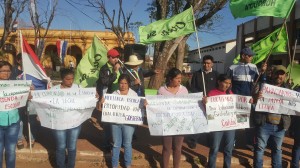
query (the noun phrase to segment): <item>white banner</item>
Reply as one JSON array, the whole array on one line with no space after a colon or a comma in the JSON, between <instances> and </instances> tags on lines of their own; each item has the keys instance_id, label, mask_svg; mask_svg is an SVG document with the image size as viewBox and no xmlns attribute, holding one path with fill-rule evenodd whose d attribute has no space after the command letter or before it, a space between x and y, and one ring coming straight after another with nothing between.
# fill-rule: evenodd
<instances>
[{"instance_id":1,"label":"white banner","mask_svg":"<svg viewBox=\"0 0 300 168\"><path fill-rule=\"evenodd\" d=\"M26 105L30 89L31 84L31 80L0 80L0 111L7 111L15 109L22 107Z\"/></svg>"},{"instance_id":2,"label":"white banner","mask_svg":"<svg viewBox=\"0 0 300 168\"><path fill-rule=\"evenodd\" d=\"M150 131L151 135L165 136L172 135L193 134L206 132L208 131L206 118L204 114L204 108L202 102L202 93L195 93L191 94L176 96L164 96L160 95L152 96L145 96L148 103L147 108L146 106L148 124Z\"/></svg>"},{"instance_id":3,"label":"white banner","mask_svg":"<svg viewBox=\"0 0 300 168\"><path fill-rule=\"evenodd\" d=\"M32 92L33 99L31 100L32 106L37 113L41 122L41 125L50 129L63 130L77 127L81 124L86 120L91 117L92 112L96 105L97 98L95 98L96 92L96 88L79 88L77 89L71 89L49 90L40 90Z\"/></svg>"},{"instance_id":4,"label":"white banner","mask_svg":"<svg viewBox=\"0 0 300 168\"><path fill-rule=\"evenodd\" d=\"M143 124L144 108L144 102L142 98L140 97L133 96L129 96L110 94L105 94L104 97L105 100L102 109L102 121L104 122L108 122L122 124L126 124L141 125Z\"/></svg>"},{"instance_id":5,"label":"white banner","mask_svg":"<svg viewBox=\"0 0 300 168\"><path fill-rule=\"evenodd\" d=\"M262 94L263 98L259 99L256 106L255 110L257 111L273 113L279 114L292 115L299 115L300 109L300 93L292 90L275 86L267 84L264 84L261 90L263 95Z\"/></svg>"},{"instance_id":6,"label":"white banner","mask_svg":"<svg viewBox=\"0 0 300 168\"><path fill-rule=\"evenodd\" d=\"M251 109L251 105L249 102L251 98L250 96L232 95L220 95L218 96L212 96L207 98L206 110L208 123L209 131L216 131L231 130L236 129L249 128L249 118Z\"/></svg>"}]
</instances>

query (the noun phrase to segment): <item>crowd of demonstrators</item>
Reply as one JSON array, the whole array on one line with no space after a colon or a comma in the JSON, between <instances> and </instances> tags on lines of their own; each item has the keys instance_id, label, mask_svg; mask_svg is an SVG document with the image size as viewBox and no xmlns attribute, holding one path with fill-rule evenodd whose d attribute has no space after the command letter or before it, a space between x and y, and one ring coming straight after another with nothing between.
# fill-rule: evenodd
<instances>
[{"instance_id":1,"label":"crowd of demonstrators","mask_svg":"<svg viewBox=\"0 0 300 168\"><path fill-rule=\"evenodd\" d=\"M120 53L115 49L112 49L107 52L107 56L108 60L106 64L102 66L99 73L99 77L97 81L97 84L96 89L99 96L99 100L101 100L104 94L107 93L112 93L118 89L118 80L119 76L123 73L121 66L119 62ZM99 115L98 121L102 126L104 133L104 140L103 147L108 151L110 151L111 147L111 127L110 123L100 122L101 120L101 115Z\"/></svg>"},{"instance_id":2,"label":"crowd of demonstrators","mask_svg":"<svg viewBox=\"0 0 300 168\"><path fill-rule=\"evenodd\" d=\"M203 70L200 69L200 70L193 73L191 81L190 90L191 93L206 92L205 94L206 96L208 92L216 87L217 83L218 72L214 70L213 71L214 58L210 55L205 55L202 60L203 66ZM187 140L187 144L189 148L194 149L196 148L196 144L199 136L199 134L192 134L194 135L189 135ZM204 80L204 84L203 82Z\"/></svg>"},{"instance_id":3,"label":"crowd of demonstrators","mask_svg":"<svg viewBox=\"0 0 300 168\"><path fill-rule=\"evenodd\" d=\"M76 152L77 140L79 136L81 128L81 125L78 126L73 128L62 130L52 130L56 145L56 150L55 154L56 158L56 164L57 168L75 168ZM72 83L74 82L74 73L72 69L61 69L60 75L62 80L61 84L52 87L51 89L69 89L80 88L80 86L76 84ZM65 162L66 154L66 150L67 152L67 163Z\"/></svg>"},{"instance_id":4,"label":"crowd of demonstrators","mask_svg":"<svg viewBox=\"0 0 300 168\"><path fill-rule=\"evenodd\" d=\"M208 97L213 96L230 94L234 94L253 97L250 103L257 102L262 96L261 92L254 89L254 83L261 73L266 72L267 79L267 83L279 87L288 88L285 82L287 74L287 70L283 65L268 67L267 69L267 64L263 64L260 73L255 64L251 64L252 58L255 54L250 48L243 48L240 54L240 63L230 66L227 74L219 74L213 70L213 64L214 60L212 56L207 55L203 57L203 69L196 72L192 76L190 92L195 93L204 92ZM147 76L139 66L143 63L143 60L139 60L137 56L131 55L125 64L127 67L126 71L122 69L119 60L120 53L116 49L112 49L107 52L108 62L101 67L96 89L99 96L99 106L98 111L102 110L101 106L104 101L103 95L106 93L120 95L137 96L145 96L144 85L144 77ZM253 135L249 134L246 137L252 141L247 143L252 146L255 139L254 150L254 167L259 168L263 166L263 157L265 149L269 142L272 152L272 167L282 167L282 153L281 148L284 136L291 123L291 117L287 115L269 113L267 112L256 112L253 108L251 112L254 123ZM124 159L126 167L130 167L132 160L132 142L133 136L136 126L128 124L120 124L103 122L99 119L104 132L104 142L103 147L107 150L112 150L112 167L118 167L119 161L120 150L123 145L124 148ZM0 139L1 159L0 168L2 165L2 157L5 150L6 165L12 165L9 167L15 167L15 151L17 143L20 126L20 120L19 109L8 111L0 111ZM63 167L75 167L77 141L81 129L81 125L77 127L65 130L54 130L52 131L56 144L56 163L58 168ZM232 151L234 147L235 135L235 130L218 131L209 133L210 142L209 147L210 149L208 163L208 167L212 168L216 167L216 158L223 139L224 141L224 163L223 167L231 167ZM173 156L173 168L180 168L181 149L183 144L184 135L162 136L162 167L168 168L171 155ZM182 73L178 68L172 68L167 72L165 84L158 89L158 95L166 95L171 96L188 94L189 92L185 86L181 85ZM293 151L291 167L299 167L300 151L300 137L299 126L300 120L298 116L293 116L294 127L293 128L295 141ZM51 89L61 89L80 88L79 85L73 84L74 76L73 68L61 70L61 75L62 83ZM13 70L11 65L4 61L0 61L0 80L8 80ZM188 138L187 144L190 148L195 149L198 135L193 135ZM159 73L158 71L151 71L150 76ZM207 102L207 98L205 95L202 102ZM65 162L66 158L66 148L67 150L67 163Z\"/></svg>"}]
</instances>

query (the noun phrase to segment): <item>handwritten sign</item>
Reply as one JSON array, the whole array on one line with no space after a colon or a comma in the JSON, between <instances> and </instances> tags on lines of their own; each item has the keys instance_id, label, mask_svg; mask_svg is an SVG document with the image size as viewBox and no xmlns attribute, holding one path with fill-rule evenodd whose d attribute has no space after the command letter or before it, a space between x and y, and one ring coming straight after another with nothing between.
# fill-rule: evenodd
<instances>
[{"instance_id":1,"label":"handwritten sign","mask_svg":"<svg viewBox=\"0 0 300 168\"><path fill-rule=\"evenodd\" d=\"M31 81L29 80L0 80L0 111L7 111L15 109L22 107L26 105L30 89L31 83Z\"/></svg>"},{"instance_id":2,"label":"handwritten sign","mask_svg":"<svg viewBox=\"0 0 300 168\"><path fill-rule=\"evenodd\" d=\"M50 90L40 90L32 92L33 99L31 101L32 104L31 107L34 108L40 119L42 127L43 126L51 129L62 130L73 128L78 126L81 124L91 116L92 112L95 107L97 100L95 97L96 92L96 88L79 88L77 89L72 89Z\"/></svg>"},{"instance_id":3,"label":"handwritten sign","mask_svg":"<svg viewBox=\"0 0 300 168\"><path fill-rule=\"evenodd\" d=\"M120 95L109 94L105 94L104 97L105 101L103 105L102 112L102 121L105 122L109 122L123 124L143 125L144 107L144 102L142 98L141 97L137 97Z\"/></svg>"},{"instance_id":4,"label":"handwritten sign","mask_svg":"<svg viewBox=\"0 0 300 168\"><path fill-rule=\"evenodd\" d=\"M229 130L245 128L249 128L249 117L251 109L251 105L249 102L251 98L250 96L232 95L221 95L219 96L212 96L207 98L206 110L208 123L209 131L218 131Z\"/></svg>"},{"instance_id":5,"label":"handwritten sign","mask_svg":"<svg viewBox=\"0 0 300 168\"><path fill-rule=\"evenodd\" d=\"M299 115L300 109L300 93L292 90L275 86L267 84L264 84L261 90L264 97L258 100L255 110L257 111L273 113L289 115Z\"/></svg>"},{"instance_id":6,"label":"handwritten sign","mask_svg":"<svg viewBox=\"0 0 300 168\"><path fill-rule=\"evenodd\" d=\"M147 108L146 106L148 124L150 131L150 135L165 136L172 135L193 134L207 132L207 121L205 116L203 112L204 108L202 104L202 93L195 93L191 94L176 96L164 96L160 95L152 96L145 96L148 103Z\"/></svg>"}]
</instances>

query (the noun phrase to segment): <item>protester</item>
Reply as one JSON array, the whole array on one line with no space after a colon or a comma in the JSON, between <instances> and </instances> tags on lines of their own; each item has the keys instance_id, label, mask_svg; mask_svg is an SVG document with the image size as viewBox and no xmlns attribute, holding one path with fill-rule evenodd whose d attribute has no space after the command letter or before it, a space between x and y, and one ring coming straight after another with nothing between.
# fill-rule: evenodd
<instances>
[{"instance_id":1,"label":"protester","mask_svg":"<svg viewBox=\"0 0 300 168\"><path fill-rule=\"evenodd\" d=\"M207 94L207 93L216 87L217 83L218 72L217 72L212 69L213 67L214 58L210 55L205 55L203 58L202 62L203 64L203 70L200 69L199 71L193 73L192 79L191 82L191 92L193 93L204 92L204 87L205 85L206 96ZM195 135L190 135L188 139L187 144L189 148L194 149L196 148L196 143L198 139L199 135L197 134L193 134ZM203 77L202 79L202 75L203 73ZM204 79L204 83L203 81Z\"/></svg>"},{"instance_id":2,"label":"protester","mask_svg":"<svg viewBox=\"0 0 300 168\"><path fill-rule=\"evenodd\" d=\"M129 75L131 80L130 84L130 88L135 91L138 95L143 97L145 96L144 79L145 77L149 77L156 74L160 72L159 70L152 70L145 72L140 66L143 62L143 60L139 60L137 56L135 55L130 55L129 58L128 62L125 62L125 64L129 67L128 70L122 70ZM131 72L128 72L129 71Z\"/></svg>"},{"instance_id":3,"label":"protester","mask_svg":"<svg viewBox=\"0 0 300 168\"><path fill-rule=\"evenodd\" d=\"M163 168L168 168L170 157L170 156L173 152L173 167L175 168L179 168L180 166L181 154L181 150L184 138L184 136L182 135L176 135L174 136L165 136L162 138L163 144L163 148L162 152L163 158ZM182 85L181 84L181 78L182 78L181 74L182 74L180 70L176 68L171 68L167 74L166 79L165 86L161 86L158 91L158 95L170 95L168 96L181 95L188 94L188 90Z\"/></svg>"},{"instance_id":4,"label":"protester","mask_svg":"<svg viewBox=\"0 0 300 168\"><path fill-rule=\"evenodd\" d=\"M119 76L123 73L118 62L118 59L120 55L118 51L116 49L112 49L107 52L107 55L108 61L106 64L101 67L98 80L97 81L97 85L96 89L99 96L99 100L101 100L104 94L107 93L112 93L116 90L118 89L118 80ZM111 148L111 141L110 143L111 135L111 128L110 123L101 123L101 115L99 115L98 121L102 126L104 133L104 144L103 146L105 150L109 151Z\"/></svg>"},{"instance_id":5,"label":"protester","mask_svg":"<svg viewBox=\"0 0 300 168\"><path fill-rule=\"evenodd\" d=\"M3 153L5 153L5 157L6 165L7 168L13 168L15 167L16 157L16 151L15 153L18 136L18 135L20 127L20 119L18 109L13 109L15 110L4 111L0 111L0 167L2 168L3 162ZM0 80L9 80L12 70L12 65L9 63L5 61L0 61Z\"/></svg>"},{"instance_id":6,"label":"protester","mask_svg":"<svg viewBox=\"0 0 300 168\"><path fill-rule=\"evenodd\" d=\"M282 152L281 148L284 136L286 131L290 126L291 120L290 116L281 114L277 114L265 112L254 112L254 122L255 126L256 140L257 144L255 145L254 158L254 168L263 168L263 159L264 151L269 142L272 143L270 147L272 155L272 167L277 168L282 168ZM272 73L272 80L270 84L279 87L287 88L285 83L287 70L283 65L278 65L274 67L274 73ZM261 91L258 98L262 98Z\"/></svg>"},{"instance_id":7,"label":"protester","mask_svg":"<svg viewBox=\"0 0 300 168\"><path fill-rule=\"evenodd\" d=\"M254 87L254 83L257 78L258 78L259 74L259 72L256 66L256 65L251 63L253 58L255 54L250 48L246 47L241 50L240 55L240 63L236 64L230 66L227 72L227 75L231 77L232 83L232 92L235 94L246 96L252 96ZM253 129L250 128L245 130L246 136L245 136L247 144L246 147L252 151L253 151L254 138L254 134ZM267 66L264 62L264 64L262 64L261 73L265 73Z\"/></svg>"},{"instance_id":8,"label":"protester","mask_svg":"<svg viewBox=\"0 0 300 168\"><path fill-rule=\"evenodd\" d=\"M226 131L221 131L211 132L209 133L210 137L210 147L208 165L209 168L215 168L216 166L216 162L217 156L222 139L224 138L224 149L223 154L224 152L224 158L223 167L226 168L230 168L231 166L231 162L232 152L234 144L235 134L235 130L228 130ZM233 94L231 90L230 91L231 81L231 77L224 75L226 74L222 74L218 76L217 81L217 87L209 92L207 96L215 96L220 95ZM204 101L206 104L206 97L204 97Z\"/></svg>"},{"instance_id":9,"label":"protester","mask_svg":"<svg viewBox=\"0 0 300 168\"><path fill-rule=\"evenodd\" d=\"M113 168L117 168L118 166L119 160L120 150L123 145L124 148L124 155L125 167L128 168L131 166L132 158L132 139L135 128L135 126L134 125L124 124L120 124L112 123L111 125L112 137L113 141L112 154L112 166ZM121 95L134 96L138 97L137 93L129 87L130 85L130 78L128 74L122 74L118 79L119 89L113 92L112 94Z\"/></svg>"},{"instance_id":10,"label":"protester","mask_svg":"<svg viewBox=\"0 0 300 168\"><path fill-rule=\"evenodd\" d=\"M57 168L64 168L68 167L69 168L73 168L75 167L76 155L76 147L81 128L81 125L77 126L78 127L62 130L53 130L54 138L55 136L56 148L56 162ZM74 78L74 72L70 69L62 69L61 71L61 75L62 83L51 88L52 89L63 89L80 88L80 86L76 84L73 84ZM65 163L66 153L66 148L67 150L67 163Z\"/></svg>"},{"instance_id":11,"label":"protester","mask_svg":"<svg viewBox=\"0 0 300 168\"><path fill-rule=\"evenodd\" d=\"M292 155L291 168L299 168L300 152L300 121L300 116L292 116L292 123L291 127L293 132L294 138L294 143L292 151ZM299 92L300 92L300 88L296 88L295 90Z\"/></svg>"}]
</instances>

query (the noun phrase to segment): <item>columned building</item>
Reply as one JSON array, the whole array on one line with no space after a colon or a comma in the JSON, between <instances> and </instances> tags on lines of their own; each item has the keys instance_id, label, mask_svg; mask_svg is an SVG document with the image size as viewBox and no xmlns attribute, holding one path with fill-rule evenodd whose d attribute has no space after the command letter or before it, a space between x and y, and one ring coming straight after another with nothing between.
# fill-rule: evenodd
<instances>
[{"instance_id":1,"label":"columned building","mask_svg":"<svg viewBox=\"0 0 300 168\"><path fill-rule=\"evenodd\" d=\"M49 30L45 39L44 44L44 48L42 56L40 60L43 66L47 69L51 69L55 67L55 66L59 66L55 60L58 56L56 42L59 40L63 40L68 42L66 56L64 60L65 64L64 66L69 66L69 61L72 61L76 66L84 55L88 48L90 47L95 34L105 46L109 49L116 47L118 47L118 43L116 35L114 33L107 31L99 31L77 30ZM0 59L8 61L12 64L14 64L16 55L20 52L20 46L19 31L21 31L23 36L28 42L32 49L35 50L35 38L33 29L22 29L18 31L11 33L7 39L2 51L3 51L2 56L0 56ZM125 37L128 44L134 44L134 37L132 33L126 33ZM0 37L3 33L3 28L0 28Z\"/></svg>"}]
</instances>

